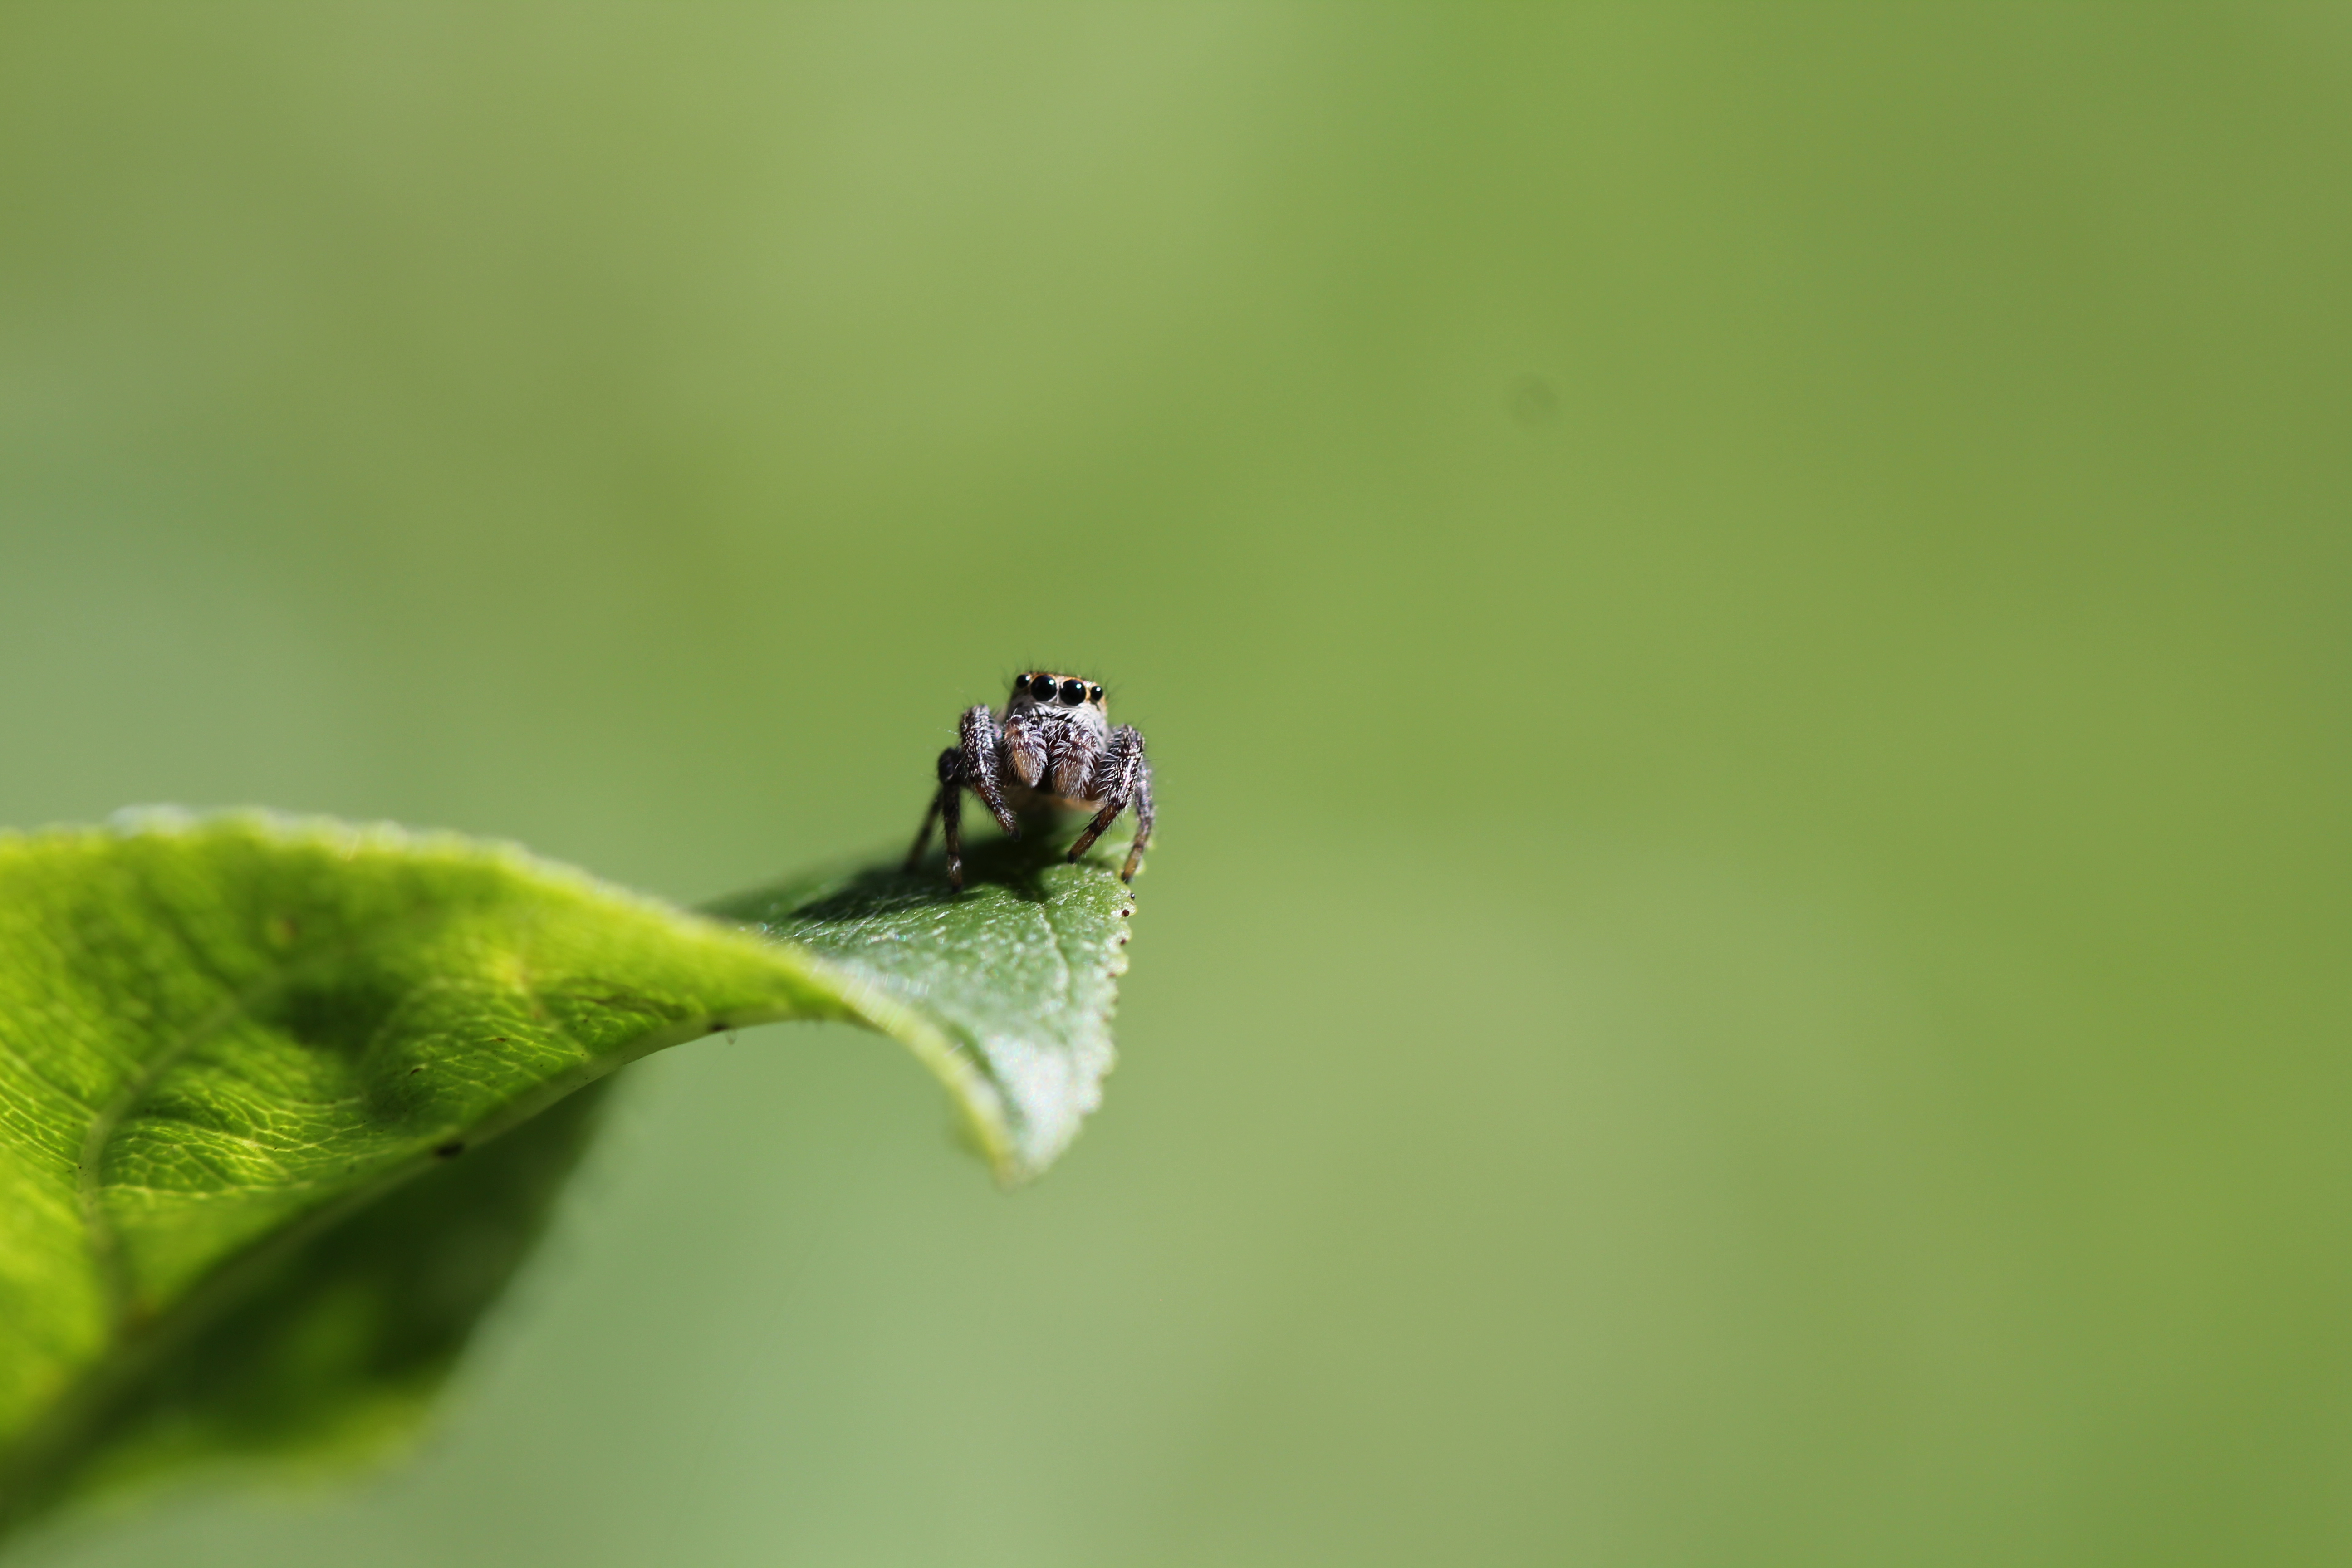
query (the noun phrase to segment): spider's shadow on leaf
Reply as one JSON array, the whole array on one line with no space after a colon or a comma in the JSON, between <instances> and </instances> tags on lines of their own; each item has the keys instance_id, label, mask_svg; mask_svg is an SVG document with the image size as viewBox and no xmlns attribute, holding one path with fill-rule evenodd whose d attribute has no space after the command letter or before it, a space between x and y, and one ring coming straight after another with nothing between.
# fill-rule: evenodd
<instances>
[{"instance_id":1,"label":"spider's shadow on leaf","mask_svg":"<svg viewBox=\"0 0 2352 1568\"><path fill-rule=\"evenodd\" d=\"M911 871L893 860L828 872L704 907L707 913L755 921L782 931L793 925L850 923L934 906L950 908L999 893L1022 902L1043 905L1054 896L1045 873L1066 861L1066 849L1085 818L1074 816L1028 819L1018 841L992 832L965 839L964 848L965 889L958 895L948 883L943 851L935 846ZM1100 840L1080 862L1113 867L1126 847L1125 836Z\"/></svg>"},{"instance_id":2,"label":"spider's shadow on leaf","mask_svg":"<svg viewBox=\"0 0 2352 1568\"><path fill-rule=\"evenodd\" d=\"M846 881L793 911L797 918L824 921L848 920L934 904L951 904L997 888L1024 901L1043 904L1050 895L1043 876L1050 866L1064 860L1066 836L1031 830L1019 840L997 837L964 846L964 890L960 896L949 886L943 852L934 849L910 872L897 865L877 865L853 874Z\"/></svg>"}]
</instances>

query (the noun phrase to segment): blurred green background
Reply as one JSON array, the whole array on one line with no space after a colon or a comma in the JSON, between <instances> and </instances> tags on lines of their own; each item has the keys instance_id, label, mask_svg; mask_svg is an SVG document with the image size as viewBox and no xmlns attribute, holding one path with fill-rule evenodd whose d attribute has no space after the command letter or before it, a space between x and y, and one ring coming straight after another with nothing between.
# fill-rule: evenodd
<instances>
[{"instance_id":1,"label":"blurred green background","mask_svg":"<svg viewBox=\"0 0 2352 1568\"><path fill-rule=\"evenodd\" d=\"M486 1335L421 1458L352 1488L196 1490L55 1529L22 1555L39 1564L2005 1561L2340 1561L2352 1546L2352 14L2342 8L131 7L12 5L0 27L0 822L90 820L129 802L254 803L495 834L687 900L910 834L953 715L1032 661L1098 672L1154 746L1162 805L1108 1105L1057 1173L1009 1198L950 1143L938 1092L895 1047L836 1028L758 1031L648 1062L528 1283Z\"/></svg>"}]
</instances>

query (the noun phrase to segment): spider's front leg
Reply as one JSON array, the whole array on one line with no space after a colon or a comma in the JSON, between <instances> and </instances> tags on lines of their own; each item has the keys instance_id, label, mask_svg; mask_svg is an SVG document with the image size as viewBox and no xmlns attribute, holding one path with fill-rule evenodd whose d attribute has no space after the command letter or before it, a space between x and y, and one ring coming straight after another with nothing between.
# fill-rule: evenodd
<instances>
[{"instance_id":1,"label":"spider's front leg","mask_svg":"<svg viewBox=\"0 0 2352 1568\"><path fill-rule=\"evenodd\" d=\"M1068 850L1068 859L1076 861L1131 802L1136 808L1137 832L1121 872L1122 880L1131 880L1150 839L1153 818L1151 775L1140 733L1130 726L1114 727L1103 757L1102 772L1108 781L1102 807Z\"/></svg>"},{"instance_id":2,"label":"spider's front leg","mask_svg":"<svg viewBox=\"0 0 2352 1568\"><path fill-rule=\"evenodd\" d=\"M963 885L961 825L962 789L968 785L978 794L1007 833L1018 837L1019 827L1003 798L998 761L1001 732L992 713L983 706L968 710L960 723L960 745L944 750L937 759L938 787L904 864L906 871L917 870L935 821L942 827L948 875L952 889L961 892Z\"/></svg>"},{"instance_id":3,"label":"spider's front leg","mask_svg":"<svg viewBox=\"0 0 2352 1568\"><path fill-rule=\"evenodd\" d=\"M1002 773L1004 736L993 713L986 706L974 706L961 718L960 754L964 780L983 801L1003 830L1011 837L1020 837L1020 825L1003 799Z\"/></svg>"}]
</instances>

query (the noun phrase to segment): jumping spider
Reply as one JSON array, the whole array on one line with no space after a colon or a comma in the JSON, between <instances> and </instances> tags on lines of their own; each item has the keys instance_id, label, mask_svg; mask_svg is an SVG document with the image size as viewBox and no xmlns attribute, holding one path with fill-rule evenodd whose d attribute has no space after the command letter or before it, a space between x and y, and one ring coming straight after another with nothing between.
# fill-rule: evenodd
<instances>
[{"instance_id":1,"label":"jumping spider","mask_svg":"<svg viewBox=\"0 0 2352 1568\"><path fill-rule=\"evenodd\" d=\"M971 787L1010 837L1020 837L1018 816L1051 807L1094 811L1093 818L1067 852L1076 861L1131 802L1136 813L1136 833L1120 875L1130 881L1150 837L1153 820L1151 774L1140 732L1129 726L1108 725L1102 686L1067 675L1035 672L1017 676L1002 718L983 705L971 708L961 719L961 744L942 752L937 761L938 789L905 864L914 870L928 843L935 818L943 826L949 879L955 890L963 887L961 828L961 790Z\"/></svg>"}]
</instances>

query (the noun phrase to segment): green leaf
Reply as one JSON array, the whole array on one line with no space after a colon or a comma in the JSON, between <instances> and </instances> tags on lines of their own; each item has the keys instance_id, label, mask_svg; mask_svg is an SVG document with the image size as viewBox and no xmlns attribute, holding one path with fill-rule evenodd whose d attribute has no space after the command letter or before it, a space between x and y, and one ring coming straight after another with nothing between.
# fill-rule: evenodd
<instances>
[{"instance_id":1,"label":"green leaf","mask_svg":"<svg viewBox=\"0 0 2352 1568\"><path fill-rule=\"evenodd\" d=\"M910 874L892 865L822 873L719 901L709 910L814 952L892 1002L917 1011L948 1040L943 1056L925 1058L967 1103L983 1108L973 1122L987 1157L1008 1182L1041 1171L1060 1155L1099 1100L1101 1079L1115 1059L1109 1026L1134 899L1110 869L1125 859L1128 839L1098 841L1084 863L1070 865L1045 841L985 840L967 855L968 889L961 898L944 900L941 873L929 867ZM935 1049L929 1041L901 1036L920 1055Z\"/></svg>"},{"instance_id":2,"label":"green leaf","mask_svg":"<svg viewBox=\"0 0 2352 1568\"><path fill-rule=\"evenodd\" d=\"M0 1521L69 1490L194 1458L240 1452L345 1454L407 1429L530 1247L593 1125L598 1080L654 1049L782 1018L845 1018L900 1039L949 1087L973 1142L1008 1184L1037 1173L1069 1143L1112 1060L1108 1022L1132 900L1111 870L1122 844L1064 864L1047 839L978 846L966 894L951 899L939 870L847 869L727 900L706 918L626 893L502 846L327 823L146 815L114 827L0 837Z\"/></svg>"}]
</instances>

